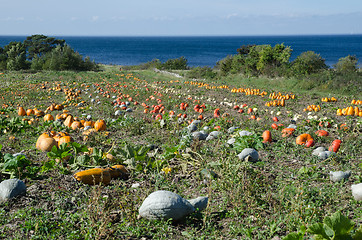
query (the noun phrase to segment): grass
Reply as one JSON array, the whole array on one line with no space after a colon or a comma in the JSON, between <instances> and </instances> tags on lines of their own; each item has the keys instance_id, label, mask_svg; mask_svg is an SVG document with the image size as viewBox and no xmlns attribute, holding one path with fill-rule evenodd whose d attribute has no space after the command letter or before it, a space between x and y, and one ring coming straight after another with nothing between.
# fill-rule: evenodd
<instances>
[{"instance_id":1,"label":"grass","mask_svg":"<svg viewBox=\"0 0 362 240\"><path fill-rule=\"evenodd\" d=\"M289 233L322 221L325 217L339 211L356 223L356 228L362 224L361 202L355 201L351 194L350 185L361 182L361 118L352 116L336 116L336 110L350 105L351 100L360 98L359 94L321 91L319 87L309 88L296 80L276 79L246 79L234 76L219 80L204 82L216 87L209 89L188 84L187 80L148 71L120 72L117 66L104 66L102 72L44 72L32 73L10 72L0 75L0 104L1 112L0 119L12 119L17 117L17 107L45 109L52 103L67 105L66 109L74 116L84 119L89 114L94 120L105 119L107 123L107 130L84 137L81 130L72 130L60 124L44 123L41 117L19 117L39 119L25 129L19 130L20 124L16 123L17 131L4 121L0 127L1 154L23 152L32 163L21 171L19 176L28 186L27 194L0 204L0 237L15 239L201 239L270 239L277 236L282 238ZM98 162L103 167L114 164L126 164L130 174L127 180L112 180L108 186L89 186L75 181L72 177L73 173L85 168L67 162L51 165L48 155L35 149L35 142L40 134L51 129L67 131L77 143L99 150L100 156L90 158L89 166ZM154 191L163 189L175 192L188 199L200 196L209 196L209 205L203 212L190 214L182 222L162 221L150 221L138 217L138 209L146 197ZM251 144L258 142L264 130L270 130L274 141L258 149L261 161L254 163L240 161L237 156L241 149L230 147L226 142L236 134L227 132L231 126L254 133ZM180 141L190 120L200 115L191 108L199 102L206 105L199 128L220 126L221 136L211 141ZM295 144L295 137L302 133L311 133L318 146L328 147L334 139L342 139L342 144L338 154L323 161L310 154L312 150ZM232 87L250 87L272 92L295 93L297 98L287 101L286 107L265 107L269 94L265 97L229 92ZM286 128L298 114L296 133L292 137L282 138L281 131L270 128L275 115ZM165 106L166 112L163 116L166 124L162 125L150 113L144 114L144 107L139 104L158 105L157 98ZM133 98L130 106L134 111L114 116L115 109L112 102L119 96L124 96L123 101ZM352 176L346 181L334 183L329 180L329 171L352 170ZM239 113L226 103L247 104L247 108L257 108L255 114L260 120L249 120L250 114ZM319 129L318 122L323 118L332 123L332 127L327 129L330 135L324 138L315 136L314 132ZM55 91L57 87L81 89L81 98L66 101L64 91ZM322 111L309 114L302 109L311 104L321 104ZM187 114L186 120L169 117L169 110ZM322 103L319 98L337 96L338 103ZM228 112L228 117L213 118L214 108L220 108L221 114ZM84 159L85 153L71 151L73 159ZM178 109L182 101L191 106L185 111ZM112 162L104 156L108 151L116 157ZM348 130L339 130L340 123L346 123ZM0 174L0 181L10 177L6 174ZM172 169L167 175L163 170L166 166ZM216 88L221 85L228 85L229 89ZM80 101L84 101L84 107L77 107ZM147 153L139 152L142 145ZM60 112L50 112L54 116Z\"/></svg>"}]
</instances>

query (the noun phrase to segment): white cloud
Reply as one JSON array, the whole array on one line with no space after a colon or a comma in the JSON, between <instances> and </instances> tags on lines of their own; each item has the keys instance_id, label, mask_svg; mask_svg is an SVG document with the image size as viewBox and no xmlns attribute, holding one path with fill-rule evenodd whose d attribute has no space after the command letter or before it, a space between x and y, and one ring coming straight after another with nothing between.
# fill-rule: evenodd
<instances>
[{"instance_id":1,"label":"white cloud","mask_svg":"<svg viewBox=\"0 0 362 240\"><path fill-rule=\"evenodd\" d=\"M94 22L99 20L99 16L92 16L91 21L93 21Z\"/></svg>"}]
</instances>

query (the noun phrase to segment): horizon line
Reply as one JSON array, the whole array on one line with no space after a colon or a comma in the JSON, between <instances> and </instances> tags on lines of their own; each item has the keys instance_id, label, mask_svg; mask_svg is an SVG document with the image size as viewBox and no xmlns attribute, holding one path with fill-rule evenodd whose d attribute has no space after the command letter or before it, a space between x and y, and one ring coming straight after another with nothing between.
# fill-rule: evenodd
<instances>
[{"instance_id":1,"label":"horizon line","mask_svg":"<svg viewBox=\"0 0 362 240\"><path fill-rule=\"evenodd\" d=\"M219 35L215 34L191 35L162 35L164 34L156 35L73 35L63 34L65 35L59 34L51 34L49 35L41 33L36 33L34 34L29 35L11 34L0 34L0 37L26 37L36 35L40 35L56 37L274 37L291 36L289 37L297 36L295 37L304 36L355 36L362 35L362 33L337 33L315 34L264 34L266 35L258 34L250 35L244 34L246 35L228 34L221 34Z\"/></svg>"}]
</instances>

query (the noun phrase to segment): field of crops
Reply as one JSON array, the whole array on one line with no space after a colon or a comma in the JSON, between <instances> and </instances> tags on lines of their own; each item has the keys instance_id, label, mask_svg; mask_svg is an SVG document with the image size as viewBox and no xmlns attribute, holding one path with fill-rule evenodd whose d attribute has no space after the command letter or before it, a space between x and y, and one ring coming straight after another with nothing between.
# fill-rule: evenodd
<instances>
[{"instance_id":1,"label":"field of crops","mask_svg":"<svg viewBox=\"0 0 362 240\"><path fill-rule=\"evenodd\" d=\"M111 68L100 72L47 72L31 73L9 72L0 74L0 181L17 177L27 185L26 194L0 202L0 238L23 239L272 239L347 239L362 239L362 184L362 150L361 126L362 120L362 96L351 96L298 92L281 92L277 85L266 89L258 89L254 86L221 84L204 80L192 80L167 74L148 71L126 72ZM158 190L167 190L178 194L185 199L208 196L207 209L189 214L181 220L164 219L153 221L139 216L139 209L146 196ZM104 174L115 165L124 167L117 177L75 177L79 171L98 168ZM243 157L246 148L254 152ZM351 185L357 185L353 194Z\"/></svg>"}]
</instances>

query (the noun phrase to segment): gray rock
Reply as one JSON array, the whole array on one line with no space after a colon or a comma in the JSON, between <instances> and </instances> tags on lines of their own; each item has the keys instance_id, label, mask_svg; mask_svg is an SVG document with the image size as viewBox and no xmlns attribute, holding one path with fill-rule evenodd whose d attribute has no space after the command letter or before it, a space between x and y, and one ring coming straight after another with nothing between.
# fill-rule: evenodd
<instances>
[{"instance_id":1,"label":"gray rock","mask_svg":"<svg viewBox=\"0 0 362 240\"><path fill-rule=\"evenodd\" d=\"M290 128L297 129L297 126L295 124L291 124L286 128Z\"/></svg>"},{"instance_id":2,"label":"gray rock","mask_svg":"<svg viewBox=\"0 0 362 240\"><path fill-rule=\"evenodd\" d=\"M251 148L246 148L239 154L238 155L239 159L242 160L246 160L251 162L255 162L259 160L259 155L257 151L255 149Z\"/></svg>"},{"instance_id":3,"label":"gray rock","mask_svg":"<svg viewBox=\"0 0 362 240\"><path fill-rule=\"evenodd\" d=\"M336 182L340 181L344 179L348 179L351 175L351 171L345 171L347 172L339 171L335 171L337 172L330 171L330 180L334 182Z\"/></svg>"},{"instance_id":4,"label":"gray rock","mask_svg":"<svg viewBox=\"0 0 362 240\"><path fill-rule=\"evenodd\" d=\"M26 186L24 182L18 179L7 179L9 180L5 180L0 183L0 200L6 200L17 196L22 195L26 193Z\"/></svg>"}]
</instances>

